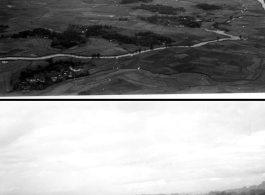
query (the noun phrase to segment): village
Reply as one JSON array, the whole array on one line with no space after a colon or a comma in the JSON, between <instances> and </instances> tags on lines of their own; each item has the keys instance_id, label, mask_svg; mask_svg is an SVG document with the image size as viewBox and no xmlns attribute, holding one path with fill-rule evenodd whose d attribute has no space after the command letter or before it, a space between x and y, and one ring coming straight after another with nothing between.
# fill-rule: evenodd
<instances>
[{"instance_id":1,"label":"village","mask_svg":"<svg viewBox=\"0 0 265 195\"><path fill-rule=\"evenodd\" d=\"M35 70L30 70L30 69L21 72L19 80L14 86L13 90L19 90L23 93L26 93L31 91L32 90L42 90L54 84L62 82L66 80L78 78L84 76L88 76L89 74L89 69L94 66L92 62L84 63L76 63L72 61L59 61L54 63L52 61L47 67L41 68L39 67Z\"/></svg>"}]
</instances>

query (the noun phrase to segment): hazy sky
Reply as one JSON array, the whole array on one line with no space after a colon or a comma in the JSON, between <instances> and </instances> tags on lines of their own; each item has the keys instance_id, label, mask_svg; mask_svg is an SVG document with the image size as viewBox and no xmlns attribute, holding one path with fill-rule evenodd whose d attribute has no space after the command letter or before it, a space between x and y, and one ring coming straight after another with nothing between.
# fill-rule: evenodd
<instances>
[{"instance_id":1,"label":"hazy sky","mask_svg":"<svg viewBox=\"0 0 265 195\"><path fill-rule=\"evenodd\" d=\"M258 184L265 180L265 102L260 102L32 102L1 102L0 118L0 195L121 195L149 193L204 192L212 190L219 190Z\"/></svg>"}]
</instances>

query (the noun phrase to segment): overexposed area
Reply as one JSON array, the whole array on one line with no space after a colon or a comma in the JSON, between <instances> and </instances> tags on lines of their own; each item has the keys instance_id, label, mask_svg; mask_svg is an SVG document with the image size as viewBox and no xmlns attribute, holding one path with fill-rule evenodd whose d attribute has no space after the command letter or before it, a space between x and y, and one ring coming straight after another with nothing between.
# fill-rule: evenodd
<instances>
[{"instance_id":1,"label":"overexposed area","mask_svg":"<svg viewBox=\"0 0 265 195\"><path fill-rule=\"evenodd\" d=\"M0 194L7 195L121 195L185 193L208 193L209 191L222 190L258 184L265 180L265 131L264 126L265 102L189 102L1 102L0 143Z\"/></svg>"}]
</instances>

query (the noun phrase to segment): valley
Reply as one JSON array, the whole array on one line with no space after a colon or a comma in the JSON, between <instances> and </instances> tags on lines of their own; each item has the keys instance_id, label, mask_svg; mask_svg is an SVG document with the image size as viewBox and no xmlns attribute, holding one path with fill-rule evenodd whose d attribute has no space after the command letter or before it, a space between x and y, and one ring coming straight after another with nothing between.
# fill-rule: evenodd
<instances>
[{"instance_id":1,"label":"valley","mask_svg":"<svg viewBox=\"0 0 265 195\"><path fill-rule=\"evenodd\" d=\"M264 78L265 18L264 2L244 0L222 1L205 1L203 6L196 0L179 1L167 0L155 0L148 2L123 3L119 1L103 0L79 0L74 2L70 0L20 1L3 0L1 4L0 33L0 96L7 96L70 95L99 95L122 94L148 94L229 93L264 92L265 76ZM21 82L20 77L22 71L35 70L38 66L47 67L51 58L55 62L73 61L76 65L88 63L95 65L88 68L88 75L80 77L67 78L44 89L34 89L26 80L28 90L24 90L14 87ZM23 31L33 31L38 28L47 29L59 35L67 31L72 24L81 28L72 28L72 36L81 36L66 47L54 47L54 38L36 35L32 36L18 37L12 36ZM99 33L90 34L87 37L87 32L92 32L90 27L99 25L108 26L113 30L108 35L104 31L101 37ZM148 40L151 34L169 41L158 42L153 39ZM150 35L143 39L139 35ZM58 72L55 77L60 77Z\"/></svg>"}]
</instances>

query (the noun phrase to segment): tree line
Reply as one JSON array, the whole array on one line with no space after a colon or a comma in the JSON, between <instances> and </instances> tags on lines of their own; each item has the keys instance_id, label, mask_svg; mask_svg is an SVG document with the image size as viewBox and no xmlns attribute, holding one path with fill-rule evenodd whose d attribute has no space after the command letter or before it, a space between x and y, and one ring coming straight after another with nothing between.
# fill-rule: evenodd
<instances>
[{"instance_id":1,"label":"tree line","mask_svg":"<svg viewBox=\"0 0 265 195\"><path fill-rule=\"evenodd\" d=\"M78 32L71 30L67 29L67 30L61 33L49 30L50 29L40 28L36 28L32 30L27 30L16 33L8 37L13 38L21 38L34 37L47 38L51 40L51 47L60 48L69 48L77 45L84 44L86 43L86 39L79 34Z\"/></svg>"},{"instance_id":2,"label":"tree line","mask_svg":"<svg viewBox=\"0 0 265 195\"><path fill-rule=\"evenodd\" d=\"M120 4L124 4L137 3L139 2L148 3L152 2L154 0L121 0Z\"/></svg>"},{"instance_id":3,"label":"tree line","mask_svg":"<svg viewBox=\"0 0 265 195\"><path fill-rule=\"evenodd\" d=\"M137 45L149 47L151 45L155 45L168 44L174 42L171 38L167 37L151 32L142 32L136 33L132 36L123 35L115 31L115 29L113 26L103 25L93 25L89 26L77 25L69 25L68 29L61 33L55 32L48 29L42 28L37 28L32 30L28 30L17 33L10 36L12 38L21 38L34 37L47 38L52 40L51 47L60 48L69 48L77 45L86 44L86 38L93 36L100 37L109 40L114 40L120 43Z\"/></svg>"},{"instance_id":4,"label":"tree line","mask_svg":"<svg viewBox=\"0 0 265 195\"><path fill-rule=\"evenodd\" d=\"M200 3L196 5L196 7L204 10L217 10L222 9L222 7L217 5L215 5L204 3Z\"/></svg>"},{"instance_id":5,"label":"tree line","mask_svg":"<svg viewBox=\"0 0 265 195\"><path fill-rule=\"evenodd\" d=\"M145 4L141 4L141 5L134 8L135 9L140 9L147 10L153 12L159 13L159 14L176 15L181 12L185 12L185 9L182 7L174 7L160 4L152 5Z\"/></svg>"},{"instance_id":6,"label":"tree line","mask_svg":"<svg viewBox=\"0 0 265 195\"><path fill-rule=\"evenodd\" d=\"M151 23L159 25L168 26L177 26L182 25L186 27L195 28L200 28L201 26L201 22L197 21L196 20L193 16L164 16L152 15L154 16L144 17L140 17L141 20Z\"/></svg>"},{"instance_id":7,"label":"tree line","mask_svg":"<svg viewBox=\"0 0 265 195\"><path fill-rule=\"evenodd\" d=\"M90 26L86 27L87 31L85 32L86 37L97 36L109 40L114 40L120 43L129 44L139 45L148 47L151 45L160 45L164 43L170 43L174 42L171 38L167 37L151 32L143 32L135 33L134 36L129 36L120 34L116 32L113 28L113 27L105 25L93 25L95 26Z\"/></svg>"}]
</instances>

